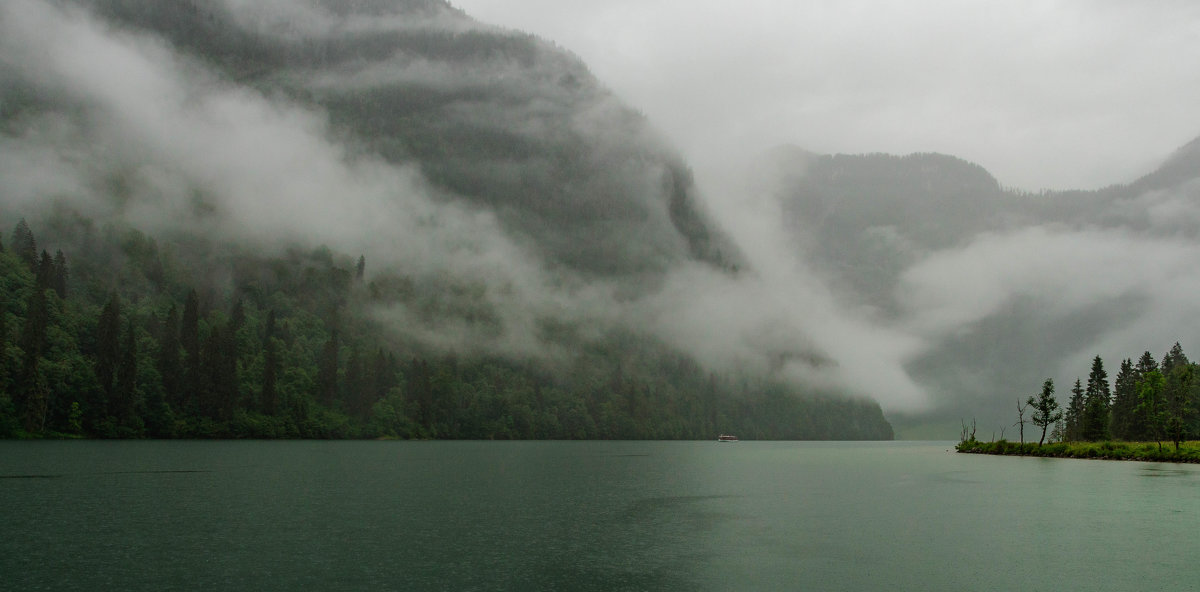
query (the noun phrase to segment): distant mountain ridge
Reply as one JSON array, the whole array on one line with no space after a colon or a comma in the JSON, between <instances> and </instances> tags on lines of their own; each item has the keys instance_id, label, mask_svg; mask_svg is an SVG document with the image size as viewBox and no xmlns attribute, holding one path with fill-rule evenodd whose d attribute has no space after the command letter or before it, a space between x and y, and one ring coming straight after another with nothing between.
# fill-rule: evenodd
<instances>
[{"instance_id":1,"label":"distant mountain ridge","mask_svg":"<svg viewBox=\"0 0 1200 592\"><path fill-rule=\"evenodd\" d=\"M1136 180L1099 189L1029 192L1005 188L981 166L941 154L884 155L817 155L795 148L780 149L763 159L774 170L772 195L782 209L793 255L818 272L842 301L862 306L885 322L908 326L946 317L940 308L951 307L964 311L959 324L931 330L925 350L905 362L909 374L943 398L943 422L952 423L976 413L1008 415L1012 394L1035 386L1071 356L1091 357L1105 340L1119 340L1123 349L1163 347L1187 334L1162 334L1163 345L1135 340L1166 321L1180 332L1188 319L1161 320L1151 304L1157 298L1193 281L1187 265L1122 260L1161 250L1160 258L1186 252L1200 241L1200 142L1197 138L1179 149L1160 166ZM926 300L943 292L984 302ZM924 420L893 418L902 433ZM1110 250L1113 244L1136 248L1128 254ZM1174 277L1170 284L1158 285L1149 278Z\"/></svg>"}]
</instances>

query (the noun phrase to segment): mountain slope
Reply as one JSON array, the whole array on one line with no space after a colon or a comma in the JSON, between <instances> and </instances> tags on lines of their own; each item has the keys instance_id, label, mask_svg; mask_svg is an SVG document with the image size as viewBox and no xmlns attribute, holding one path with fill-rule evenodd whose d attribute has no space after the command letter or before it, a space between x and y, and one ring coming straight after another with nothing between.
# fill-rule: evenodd
<instances>
[{"instance_id":1,"label":"mountain slope","mask_svg":"<svg viewBox=\"0 0 1200 592\"><path fill-rule=\"evenodd\" d=\"M745 308L730 296L750 291L739 252L702 210L689 170L642 118L607 92L576 58L537 38L481 25L440 1L201 0L164 3L126 0L13 0L0 5L0 219L9 228L27 219L41 249L62 250L73 269L61 294L49 295L41 263L5 256L1 378L0 431L121 436L294 436L706 438L720 429L760 438L890 438L891 429L875 402L842 399L828 382L815 389L771 370L763 358L809 346L784 328L760 345L747 327L710 325L711 311ZM182 396L171 376L176 356L193 365L190 395ZM113 356L126 363L124 383L109 381ZM43 350L35 338L43 329L55 346ZM193 346L173 347L177 329Z\"/></svg>"},{"instance_id":2,"label":"mountain slope","mask_svg":"<svg viewBox=\"0 0 1200 592\"><path fill-rule=\"evenodd\" d=\"M176 3L149 3L124 0L95 0L83 3L119 26L165 38L175 50L209 65L233 81L311 105L327 113L335 133L357 148L397 164L416 164L428 179L454 197L495 212L507 229L529 240L547 259L572 269L607 276L660 272L690 257L723 268L735 264L735 252L700 210L691 176L679 157L657 138L643 117L624 106L602 87L577 58L536 37L481 25L444 2L418 0L295 3L288 12L275 13L243 3L194 0Z\"/></svg>"}]
</instances>

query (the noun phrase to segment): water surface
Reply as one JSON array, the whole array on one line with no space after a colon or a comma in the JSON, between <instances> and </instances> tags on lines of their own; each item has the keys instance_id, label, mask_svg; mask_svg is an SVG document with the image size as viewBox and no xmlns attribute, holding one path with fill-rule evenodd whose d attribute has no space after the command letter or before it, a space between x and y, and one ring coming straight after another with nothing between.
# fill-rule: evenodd
<instances>
[{"instance_id":1,"label":"water surface","mask_svg":"<svg viewBox=\"0 0 1200 592\"><path fill-rule=\"evenodd\" d=\"M0 442L0 590L647 590L1194 590L1200 583L1200 466L1143 463L953 455L949 443L627 442Z\"/></svg>"}]
</instances>

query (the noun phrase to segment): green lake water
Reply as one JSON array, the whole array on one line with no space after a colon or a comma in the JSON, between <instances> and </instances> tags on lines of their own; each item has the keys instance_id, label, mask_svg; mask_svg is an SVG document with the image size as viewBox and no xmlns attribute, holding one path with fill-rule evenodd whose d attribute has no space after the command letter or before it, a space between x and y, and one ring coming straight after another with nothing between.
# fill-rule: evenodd
<instances>
[{"instance_id":1,"label":"green lake water","mask_svg":"<svg viewBox=\"0 0 1200 592\"><path fill-rule=\"evenodd\" d=\"M642 442L201 442L0 442L0 590L350 590L381 591L558 590L730 591L765 590L1200 590L1200 466L1144 463L954 455L950 443Z\"/></svg>"}]
</instances>

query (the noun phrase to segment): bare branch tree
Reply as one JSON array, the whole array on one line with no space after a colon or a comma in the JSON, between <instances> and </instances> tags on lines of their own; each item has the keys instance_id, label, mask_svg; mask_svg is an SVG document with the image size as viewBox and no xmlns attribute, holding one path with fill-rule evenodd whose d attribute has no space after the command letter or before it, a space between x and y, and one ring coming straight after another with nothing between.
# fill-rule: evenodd
<instances>
[{"instance_id":1,"label":"bare branch tree","mask_svg":"<svg viewBox=\"0 0 1200 592\"><path fill-rule=\"evenodd\" d=\"M1023 446L1024 442L1024 437L1023 433L1026 420L1024 415L1029 405L1029 401L1023 403L1019 397L1017 401L1017 406L1019 417L1018 421L1013 425L1020 426L1019 433L1020 431L1020 441Z\"/></svg>"}]
</instances>

